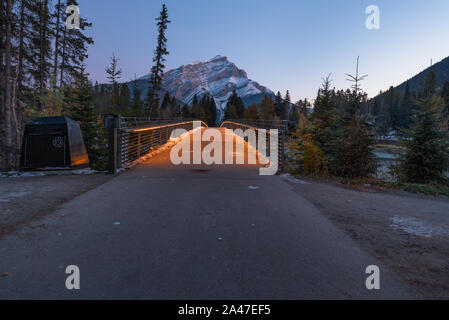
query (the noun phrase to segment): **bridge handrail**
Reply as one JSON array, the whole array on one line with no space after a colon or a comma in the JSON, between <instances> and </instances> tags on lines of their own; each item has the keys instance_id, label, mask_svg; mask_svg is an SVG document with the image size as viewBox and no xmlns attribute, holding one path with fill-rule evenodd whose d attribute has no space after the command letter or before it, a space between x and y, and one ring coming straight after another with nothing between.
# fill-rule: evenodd
<instances>
[{"instance_id":1,"label":"bridge handrail","mask_svg":"<svg viewBox=\"0 0 449 320\"><path fill-rule=\"evenodd\" d=\"M171 127L178 126L195 122L201 122L201 126L204 127L208 127L208 126L204 121L198 120L187 120L189 121L183 120L185 121L181 121L170 123L164 124L160 123L148 124L148 126L142 126L138 128L125 128L127 127L122 128L122 131L133 133L149 131L159 129Z\"/></svg>"},{"instance_id":2,"label":"bridge handrail","mask_svg":"<svg viewBox=\"0 0 449 320\"><path fill-rule=\"evenodd\" d=\"M200 121L200 120L192 118L170 118L164 119L166 118L151 119L147 118L129 117L120 117L120 128L132 129L141 128L146 127L146 128L158 126L166 124L174 124L183 122Z\"/></svg>"},{"instance_id":3,"label":"bridge handrail","mask_svg":"<svg viewBox=\"0 0 449 320\"><path fill-rule=\"evenodd\" d=\"M290 121L288 120L265 120L243 119L227 119L229 120L224 120L221 126L226 122L231 123L235 123L241 125L242 125L255 129L278 129L282 130L286 128L288 128Z\"/></svg>"}]
</instances>

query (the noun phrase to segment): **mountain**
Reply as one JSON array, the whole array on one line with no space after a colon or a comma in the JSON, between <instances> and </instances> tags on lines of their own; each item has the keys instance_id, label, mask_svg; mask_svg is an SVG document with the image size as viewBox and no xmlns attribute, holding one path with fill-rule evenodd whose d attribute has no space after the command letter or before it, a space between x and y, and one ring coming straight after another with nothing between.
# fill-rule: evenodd
<instances>
[{"instance_id":1,"label":"mountain","mask_svg":"<svg viewBox=\"0 0 449 320\"><path fill-rule=\"evenodd\" d=\"M169 91L170 96L175 97L180 101L191 106L195 93L199 99L205 95L213 97L217 106L219 120L223 117L228 99L234 90L235 90L246 106L260 102L266 95L275 96L273 92L269 89L248 78L247 74L244 70L240 69L226 57L218 55L212 59L202 62L195 62L166 72L163 79L163 92ZM146 75L137 80L137 85L142 91L142 98L145 98L148 90L149 82L149 75ZM132 83L129 83L130 88Z\"/></svg>"},{"instance_id":2,"label":"mountain","mask_svg":"<svg viewBox=\"0 0 449 320\"><path fill-rule=\"evenodd\" d=\"M436 87L437 93L441 91L445 83L449 81L449 56L441 61L427 68L413 77L406 81L396 87L392 87L388 90L371 99L364 107L365 112L371 112L376 118L376 125L379 134L384 136L390 134L403 128L408 128L412 121L413 108L416 108L412 98L421 92L430 72L434 72L436 77ZM404 100L407 83L410 88L410 100Z\"/></svg>"},{"instance_id":3,"label":"mountain","mask_svg":"<svg viewBox=\"0 0 449 320\"><path fill-rule=\"evenodd\" d=\"M445 82L449 80L449 56L441 61L433 65L396 87L395 86L395 91L403 94L407 83L409 84L411 91L420 91L428 76L431 70L436 74L437 82L437 88L441 89Z\"/></svg>"}]
</instances>

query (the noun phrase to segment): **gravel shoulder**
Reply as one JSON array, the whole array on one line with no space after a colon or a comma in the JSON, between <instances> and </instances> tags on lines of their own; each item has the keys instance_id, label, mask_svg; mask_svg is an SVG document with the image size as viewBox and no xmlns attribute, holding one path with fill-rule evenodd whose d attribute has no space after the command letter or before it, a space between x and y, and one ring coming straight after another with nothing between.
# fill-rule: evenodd
<instances>
[{"instance_id":1,"label":"gravel shoulder","mask_svg":"<svg viewBox=\"0 0 449 320\"><path fill-rule=\"evenodd\" d=\"M12 233L21 227L41 218L49 214L66 202L112 179L112 176L104 174L93 174L89 175L55 175L24 177L0 177L0 239L5 236Z\"/></svg>"},{"instance_id":2,"label":"gravel shoulder","mask_svg":"<svg viewBox=\"0 0 449 320\"><path fill-rule=\"evenodd\" d=\"M426 299L449 299L449 199L436 198L395 191L368 188L343 186L335 183L329 183L310 181L310 184L305 184L298 180L286 178L287 182L292 185L296 193L308 200L335 224L357 242L363 248L383 262L398 274L401 278L421 292Z\"/></svg>"}]
</instances>

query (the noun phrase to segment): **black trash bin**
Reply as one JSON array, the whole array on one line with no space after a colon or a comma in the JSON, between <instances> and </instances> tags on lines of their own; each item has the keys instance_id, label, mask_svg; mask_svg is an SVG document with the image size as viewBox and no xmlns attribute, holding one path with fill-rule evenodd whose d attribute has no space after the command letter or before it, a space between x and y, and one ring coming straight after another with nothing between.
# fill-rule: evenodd
<instances>
[{"instance_id":1,"label":"black trash bin","mask_svg":"<svg viewBox=\"0 0 449 320\"><path fill-rule=\"evenodd\" d=\"M85 147L81 130L79 125L76 121L64 116L59 117L51 117L39 118L30 123L25 126L21 155L20 167L24 170L43 169L73 169L89 167L89 159Z\"/></svg>"}]
</instances>

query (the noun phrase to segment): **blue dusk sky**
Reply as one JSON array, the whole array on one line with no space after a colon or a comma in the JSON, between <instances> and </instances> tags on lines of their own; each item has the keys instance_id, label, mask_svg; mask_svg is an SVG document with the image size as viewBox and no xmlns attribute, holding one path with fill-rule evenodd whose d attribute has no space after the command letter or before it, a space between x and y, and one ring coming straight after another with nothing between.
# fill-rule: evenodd
<instances>
[{"instance_id":1,"label":"blue dusk sky","mask_svg":"<svg viewBox=\"0 0 449 320\"><path fill-rule=\"evenodd\" d=\"M157 34L155 19L159 14L162 3L166 3L171 21L167 34L169 54L166 61L167 70L199 60L204 61L221 54L247 72L249 77L276 92L290 90L293 101L303 98L314 98L323 78L331 72L335 88L346 88L350 85L346 80L345 74L354 72L356 59L359 54L361 73L370 75L362 85L371 97L392 85L398 85L429 66L432 58L435 63L449 55L448 33L449 29L449 0L443 0L234 0L220 1L216 0L78 0L81 16L88 19L94 25L87 33L94 38L95 44L89 48L88 70L93 81L106 82L105 68L113 51L119 57L123 82L150 72ZM365 10L368 5L377 5L380 9L380 30L368 30L365 26L366 15Z\"/></svg>"}]
</instances>

